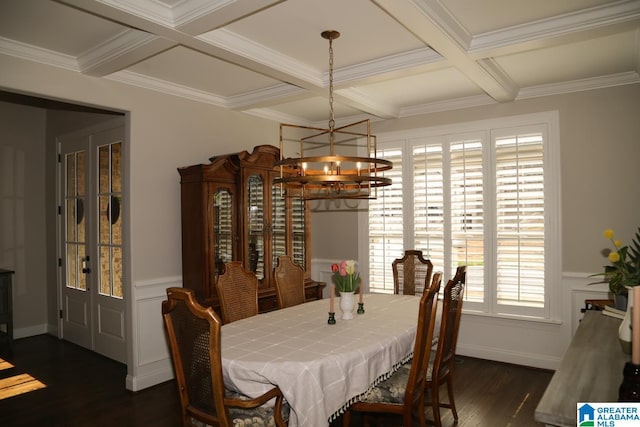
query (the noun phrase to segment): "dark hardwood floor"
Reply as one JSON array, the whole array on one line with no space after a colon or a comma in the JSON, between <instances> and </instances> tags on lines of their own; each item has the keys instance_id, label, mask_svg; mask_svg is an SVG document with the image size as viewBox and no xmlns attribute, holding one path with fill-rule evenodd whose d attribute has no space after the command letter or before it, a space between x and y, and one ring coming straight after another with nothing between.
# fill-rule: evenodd
<instances>
[{"instance_id":1,"label":"dark hardwood floor","mask_svg":"<svg viewBox=\"0 0 640 427\"><path fill-rule=\"evenodd\" d=\"M48 334L16 340L13 357L0 351L0 357L14 366L0 371L0 383L13 376L27 373L45 384L45 388L0 400L0 427L30 426L83 426L178 427L180 423L178 398L175 383L171 381L134 393L125 390L126 366L49 335ZM515 427L542 426L534 421L534 410L552 376L552 371L542 370L460 356L457 364L455 393L459 416L458 426ZM442 409L444 426L454 425L449 410ZM394 425L393 420L384 419L380 425L384 427ZM429 409L426 417L431 416Z\"/></svg>"}]
</instances>

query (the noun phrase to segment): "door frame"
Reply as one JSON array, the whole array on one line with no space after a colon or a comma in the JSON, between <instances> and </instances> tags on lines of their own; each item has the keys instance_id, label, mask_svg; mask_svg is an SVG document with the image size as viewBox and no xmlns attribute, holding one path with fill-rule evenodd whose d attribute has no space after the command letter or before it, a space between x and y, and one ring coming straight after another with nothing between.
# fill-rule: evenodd
<instances>
[{"instance_id":1,"label":"door frame","mask_svg":"<svg viewBox=\"0 0 640 427\"><path fill-rule=\"evenodd\" d=\"M56 145L55 154L58 158L60 154L60 139L75 136L88 136L110 130L117 127L123 127L122 148L122 196L123 204L127 207L123 213L122 235L123 293L122 309L124 316L123 325L124 331L124 349L116 356L99 352L99 353L123 363L130 364L132 350L131 319L131 299L132 293L130 283L130 237L129 170L129 114L124 115L53 137ZM63 230L63 221L64 221L62 205L64 201L64 159L60 158L56 162L56 201L58 208L56 219L56 247L58 263L57 286L58 338L64 339L64 320L61 314L64 307L64 287L63 264L66 257ZM96 327L92 324L91 331L91 346L89 350L98 352L95 347L95 335ZM91 295L98 290L94 289L88 296L88 300L95 305L98 295ZM94 256L91 266L97 275L98 268L97 260ZM95 307L89 307L89 316L94 317ZM90 163L94 160L89 149ZM95 165L92 165L91 172L95 173ZM93 242L94 247L98 242ZM94 194L97 189L93 189Z\"/></svg>"}]
</instances>

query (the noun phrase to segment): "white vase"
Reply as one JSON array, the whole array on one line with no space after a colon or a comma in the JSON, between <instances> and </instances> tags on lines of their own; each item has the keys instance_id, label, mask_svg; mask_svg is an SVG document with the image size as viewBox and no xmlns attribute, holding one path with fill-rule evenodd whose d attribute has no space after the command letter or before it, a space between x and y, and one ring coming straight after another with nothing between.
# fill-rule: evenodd
<instances>
[{"instance_id":1,"label":"white vase","mask_svg":"<svg viewBox=\"0 0 640 427\"><path fill-rule=\"evenodd\" d=\"M356 306L355 301L354 292L348 292L340 292L340 309L342 313L341 319L348 320L354 318L353 312Z\"/></svg>"},{"instance_id":2,"label":"white vase","mask_svg":"<svg viewBox=\"0 0 640 427\"><path fill-rule=\"evenodd\" d=\"M627 354L631 354L631 348L632 334L631 325L633 305L633 297L634 287L627 287L628 294L627 303L627 307L626 312L624 318L621 323L618 330L619 340L622 347L623 352Z\"/></svg>"}]
</instances>

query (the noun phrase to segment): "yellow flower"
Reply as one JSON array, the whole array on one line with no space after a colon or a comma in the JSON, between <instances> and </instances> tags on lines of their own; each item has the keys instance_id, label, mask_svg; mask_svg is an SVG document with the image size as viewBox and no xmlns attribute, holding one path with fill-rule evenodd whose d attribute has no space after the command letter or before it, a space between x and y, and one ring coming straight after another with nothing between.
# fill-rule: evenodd
<instances>
[{"instance_id":1,"label":"yellow flower","mask_svg":"<svg viewBox=\"0 0 640 427\"><path fill-rule=\"evenodd\" d=\"M620 248L622 246L622 242L619 240L614 240L614 242L613 243L616 248Z\"/></svg>"},{"instance_id":2,"label":"yellow flower","mask_svg":"<svg viewBox=\"0 0 640 427\"><path fill-rule=\"evenodd\" d=\"M612 263L618 262L620 260L620 256L618 252L614 252L612 251L608 256L609 261Z\"/></svg>"},{"instance_id":3,"label":"yellow flower","mask_svg":"<svg viewBox=\"0 0 640 427\"><path fill-rule=\"evenodd\" d=\"M612 239L614 235L614 231L611 229L607 229L603 232L603 236L607 239Z\"/></svg>"}]
</instances>

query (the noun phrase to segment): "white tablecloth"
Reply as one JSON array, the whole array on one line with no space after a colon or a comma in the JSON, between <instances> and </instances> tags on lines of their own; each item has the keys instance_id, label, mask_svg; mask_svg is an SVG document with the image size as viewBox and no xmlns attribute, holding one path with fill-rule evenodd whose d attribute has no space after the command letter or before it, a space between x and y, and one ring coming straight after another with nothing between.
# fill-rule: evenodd
<instances>
[{"instance_id":1,"label":"white tablecloth","mask_svg":"<svg viewBox=\"0 0 640 427\"><path fill-rule=\"evenodd\" d=\"M391 373L412 356L420 297L413 296L375 294L365 294L364 299L365 313L350 320L340 320L339 297L335 299L336 325L328 325L329 299L321 300L263 314L222 326L222 365L225 382L228 387L252 397L262 394L275 385L279 386L291 407L290 426L328 426L330 420L339 415L347 405L358 399L371 387Z\"/></svg>"}]
</instances>

